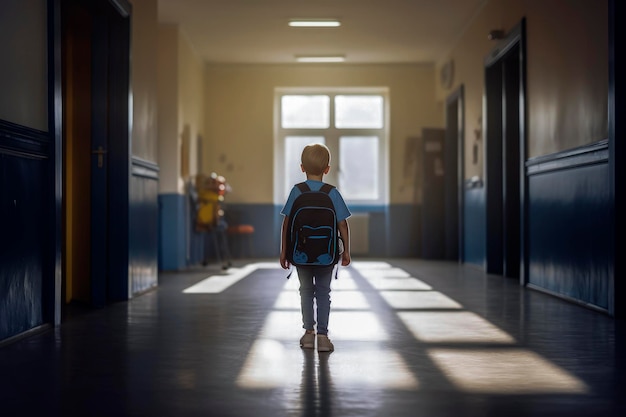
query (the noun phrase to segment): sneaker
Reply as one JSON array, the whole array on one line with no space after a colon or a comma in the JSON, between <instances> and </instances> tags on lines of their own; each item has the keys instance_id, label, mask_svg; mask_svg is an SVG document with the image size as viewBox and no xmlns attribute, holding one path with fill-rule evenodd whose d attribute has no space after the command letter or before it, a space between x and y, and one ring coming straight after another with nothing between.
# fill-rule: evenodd
<instances>
[{"instance_id":1,"label":"sneaker","mask_svg":"<svg viewBox=\"0 0 626 417\"><path fill-rule=\"evenodd\" d=\"M317 348L318 352L330 352L334 351L334 346L330 340L327 335L323 335L319 334L317 336Z\"/></svg>"},{"instance_id":2,"label":"sneaker","mask_svg":"<svg viewBox=\"0 0 626 417\"><path fill-rule=\"evenodd\" d=\"M306 332L301 338L300 340L300 344L301 348L313 349L315 346L315 334L313 333Z\"/></svg>"}]
</instances>

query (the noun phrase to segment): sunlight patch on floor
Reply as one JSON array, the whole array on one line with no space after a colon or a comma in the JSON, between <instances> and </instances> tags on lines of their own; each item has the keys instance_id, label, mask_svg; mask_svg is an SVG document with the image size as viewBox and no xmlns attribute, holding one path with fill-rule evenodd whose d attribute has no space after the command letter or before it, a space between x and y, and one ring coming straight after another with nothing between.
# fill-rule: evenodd
<instances>
[{"instance_id":1,"label":"sunlight patch on floor","mask_svg":"<svg viewBox=\"0 0 626 417\"><path fill-rule=\"evenodd\" d=\"M353 261L350 265L360 271L373 270L379 269L380 270L387 270L392 268L392 265L387 262L381 261Z\"/></svg>"},{"instance_id":2,"label":"sunlight patch on floor","mask_svg":"<svg viewBox=\"0 0 626 417\"><path fill-rule=\"evenodd\" d=\"M335 291L333 290L331 294L331 309L352 310L369 309L370 305L364 295L358 291ZM291 291L282 291L279 295L274 305L274 308L280 310L288 309L300 311L300 299L299 294Z\"/></svg>"},{"instance_id":3,"label":"sunlight patch on floor","mask_svg":"<svg viewBox=\"0 0 626 417\"><path fill-rule=\"evenodd\" d=\"M280 269L279 263L262 262L264 263L255 263L249 264L241 268L231 267L222 274L210 276L199 282L183 290L183 293L193 294L194 293L220 293L241 280L245 278L250 274L258 269Z\"/></svg>"},{"instance_id":4,"label":"sunlight patch on floor","mask_svg":"<svg viewBox=\"0 0 626 417\"><path fill-rule=\"evenodd\" d=\"M331 294L331 316L333 316L335 311L340 310L369 310L371 307L365 296L359 291L333 291Z\"/></svg>"},{"instance_id":5,"label":"sunlight patch on floor","mask_svg":"<svg viewBox=\"0 0 626 417\"><path fill-rule=\"evenodd\" d=\"M333 353L332 362L330 373L332 382L343 386L348 385L355 387L367 387L393 389L417 389L419 385L417 380L400 354L387 348L380 349L352 349L348 351L338 351Z\"/></svg>"},{"instance_id":6,"label":"sunlight patch on floor","mask_svg":"<svg viewBox=\"0 0 626 417\"><path fill-rule=\"evenodd\" d=\"M367 297L360 291L353 274L359 272L397 314L401 324L414 336L414 343L429 355L433 364L459 391L482 394L506 394L519 395L548 393L583 394L588 392L588 387L579 379L540 355L520 346L511 335L475 313L468 311L459 303L398 268L393 268L382 262L358 262L351 268L339 268L339 280L333 280L331 297L330 336L338 349L331 354L299 349L298 341L303 332L297 274L286 282L251 348L237 379L238 386L254 389L282 388L286 398L296 397L313 384L319 392L339 386L361 389L375 389L416 390L420 388L420 375L411 370L400 353L388 346L390 336L376 313L371 310Z\"/></svg>"},{"instance_id":7,"label":"sunlight patch on floor","mask_svg":"<svg viewBox=\"0 0 626 417\"><path fill-rule=\"evenodd\" d=\"M364 342L369 349L351 349L345 352L333 352L331 358L329 354L319 354L315 351L304 351L298 347L299 338L303 334L297 275L291 277L285 284L274 305L274 309L268 314L259 334L247 356L237 379L237 386L253 389L290 388L312 383L319 384L316 376L313 381L301 381L308 375L322 373L327 376L323 384L341 383L356 387L373 387L399 389L415 389L419 384L399 354L395 352L390 352L385 348L377 349L378 342L387 340L388 336L376 314L368 311L370 307L365 296L359 292L349 270L341 268L338 280L333 280L331 297L333 310L330 317L331 337L332 341L353 341ZM338 282L342 282L341 289L337 289Z\"/></svg>"},{"instance_id":8,"label":"sunlight patch on floor","mask_svg":"<svg viewBox=\"0 0 626 417\"><path fill-rule=\"evenodd\" d=\"M515 339L505 332L474 313L467 311L448 311L444 312L398 312L399 317L405 325L412 333L417 340L432 343L450 342L467 343L514 343Z\"/></svg>"},{"instance_id":9,"label":"sunlight patch on floor","mask_svg":"<svg viewBox=\"0 0 626 417\"><path fill-rule=\"evenodd\" d=\"M343 352L319 354L313 351L303 352L299 348L294 349L292 345L269 339L259 338L254 342L236 382L238 386L252 389L293 388L305 385L303 378L315 372L324 372L326 376L325 384L330 388L334 383L353 388L366 387L372 388L413 390L418 388L418 381L408 368L407 364L397 352L390 352L386 349L360 349ZM312 356L309 361L306 355Z\"/></svg>"},{"instance_id":10,"label":"sunlight patch on floor","mask_svg":"<svg viewBox=\"0 0 626 417\"><path fill-rule=\"evenodd\" d=\"M533 352L522 349L495 349L473 350L466 348L462 349L434 349L430 351L429 355L442 371L460 390L473 393L500 394L512 394L517 395L530 394L553 393L584 394L588 392L587 386L576 377Z\"/></svg>"},{"instance_id":11,"label":"sunlight patch on floor","mask_svg":"<svg viewBox=\"0 0 626 417\"><path fill-rule=\"evenodd\" d=\"M589 391L588 387L579 379L538 354L526 349L518 347L515 339L509 334L473 312L465 311L461 304L441 293L423 288L419 291L391 291L405 288L393 288L392 283L402 285L403 274L390 265L386 271L384 263L370 263L365 262L355 267L371 285L379 290L381 296L394 310L410 310L395 312L403 324L412 334L418 343L426 344L430 356L441 371L459 390L473 393L502 394L512 394L516 395L550 393L584 394ZM469 343L503 346L489 349L477 349L467 345ZM428 344L446 343L453 347L428 349ZM423 311L439 309L448 311ZM417 283L422 282L414 278Z\"/></svg>"},{"instance_id":12,"label":"sunlight patch on floor","mask_svg":"<svg viewBox=\"0 0 626 417\"><path fill-rule=\"evenodd\" d=\"M439 292L435 291L380 291L380 294L391 307L395 309L461 309L462 307L459 303Z\"/></svg>"},{"instance_id":13,"label":"sunlight patch on floor","mask_svg":"<svg viewBox=\"0 0 626 417\"><path fill-rule=\"evenodd\" d=\"M388 268L382 268L378 267L373 269L369 267L357 267L358 271L363 277L368 278L374 277L375 278L409 278L410 274L404 270L400 268L396 268L392 267Z\"/></svg>"},{"instance_id":14,"label":"sunlight patch on floor","mask_svg":"<svg viewBox=\"0 0 626 417\"><path fill-rule=\"evenodd\" d=\"M372 312L357 311L353 312L345 311L331 311L329 323L329 329L331 329L329 333L333 340L344 341L367 341L371 342L388 340L388 335L376 314Z\"/></svg>"},{"instance_id":15,"label":"sunlight patch on floor","mask_svg":"<svg viewBox=\"0 0 626 417\"><path fill-rule=\"evenodd\" d=\"M388 336L375 313L364 311L335 311L331 313L329 327L331 330L329 334L333 340L366 341L383 341L388 339ZM297 347L299 338L303 332L301 315L300 310L294 310L288 311L273 311L269 313L261 330L260 337L263 338L289 342Z\"/></svg>"},{"instance_id":16,"label":"sunlight patch on floor","mask_svg":"<svg viewBox=\"0 0 626 417\"><path fill-rule=\"evenodd\" d=\"M409 277L402 278L390 277L384 277L370 276L365 279L377 290L413 290L417 291L421 290L425 291L432 290L432 287L415 278Z\"/></svg>"},{"instance_id":17,"label":"sunlight patch on floor","mask_svg":"<svg viewBox=\"0 0 626 417\"><path fill-rule=\"evenodd\" d=\"M299 348L294 348L294 346L286 345L278 341L269 339L260 338L255 341L248 354L242 369L237 379L237 385L246 388L262 388L264 389L282 387L297 386L300 384L303 364L302 354Z\"/></svg>"}]
</instances>

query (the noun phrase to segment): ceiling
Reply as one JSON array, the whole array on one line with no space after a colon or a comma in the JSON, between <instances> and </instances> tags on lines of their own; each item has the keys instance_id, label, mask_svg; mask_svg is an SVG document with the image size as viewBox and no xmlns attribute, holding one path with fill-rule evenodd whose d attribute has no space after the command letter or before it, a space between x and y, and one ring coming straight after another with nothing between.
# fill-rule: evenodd
<instances>
[{"instance_id":1,"label":"ceiling","mask_svg":"<svg viewBox=\"0 0 626 417\"><path fill-rule=\"evenodd\" d=\"M438 62L449 52L468 25L487 0L158 0L158 22L177 24L198 54L206 61L212 63L295 63L295 55L345 55L347 63L427 63ZM339 28L292 28L286 24L292 18L338 18L342 24Z\"/></svg>"}]
</instances>

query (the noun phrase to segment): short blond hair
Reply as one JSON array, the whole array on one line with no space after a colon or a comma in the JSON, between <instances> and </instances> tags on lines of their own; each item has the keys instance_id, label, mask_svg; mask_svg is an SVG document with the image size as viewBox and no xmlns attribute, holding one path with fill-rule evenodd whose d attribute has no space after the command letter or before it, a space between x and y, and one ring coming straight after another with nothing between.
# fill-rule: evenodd
<instances>
[{"instance_id":1,"label":"short blond hair","mask_svg":"<svg viewBox=\"0 0 626 417\"><path fill-rule=\"evenodd\" d=\"M330 150L323 144L315 143L307 145L303 150L301 157L301 162L305 172L314 175L322 175L326 169L330 164Z\"/></svg>"}]
</instances>

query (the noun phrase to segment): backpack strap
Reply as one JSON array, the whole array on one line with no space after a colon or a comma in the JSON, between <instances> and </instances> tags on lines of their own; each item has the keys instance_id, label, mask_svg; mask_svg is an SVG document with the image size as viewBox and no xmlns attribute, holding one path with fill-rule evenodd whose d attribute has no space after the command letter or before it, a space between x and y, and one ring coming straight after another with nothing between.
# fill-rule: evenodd
<instances>
[{"instance_id":1,"label":"backpack strap","mask_svg":"<svg viewBox=\"0 0 626 417\"><path fill-rule=\"evenodd\" d=\"M302 193L306 192L311 191L309 186L304 182L303 182L296 184L296 186Z\"/></svg>"},{"instance_id":2,"label":"backpack strap","mask_svg":"<svg viewBox=\"0 0 626 417\"><path fill-rule=\"evenodd\" d=\"M302 193L306 192L311 191L310 187L304 182L299 183L295 185ZM326 183L324 183L320 189L319 191L324 192L328 194L335 188L334 186Z\"/></svg>"},{"instance_id":3,"label":"backpack strap","mask_svg":"<svg viewBox=\"0 0 626 417\"><path fill-rule=\"evenodd\" d=\"M321 186L320 191L322 191L328 194L335 188L334 186L326 183L324 183L322 187Z\"/></svg>"}]
</instances>

